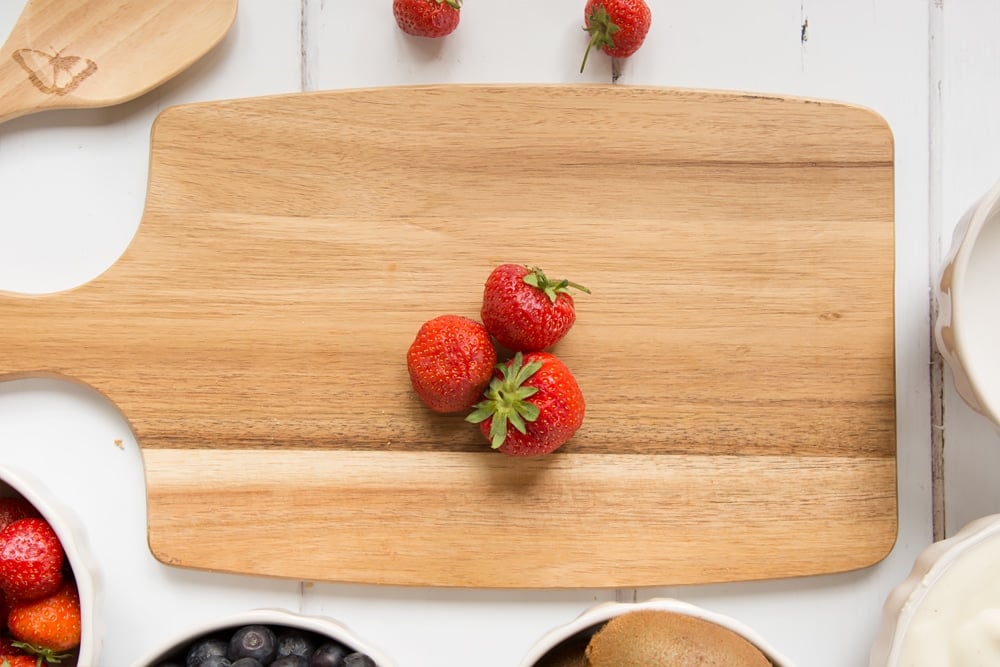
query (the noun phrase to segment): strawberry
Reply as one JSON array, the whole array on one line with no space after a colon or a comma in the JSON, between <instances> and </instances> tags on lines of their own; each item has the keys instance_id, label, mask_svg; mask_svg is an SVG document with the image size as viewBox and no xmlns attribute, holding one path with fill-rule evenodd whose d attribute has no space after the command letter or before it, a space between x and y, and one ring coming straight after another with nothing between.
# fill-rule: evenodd
<instances>
[{"instance_id":1,"label":"strawberry","mask_svg":"<svg viewBox=\"0 0 1000 667\"><path fill-rule=\"evenodd\" d=\"M0 585L12 603L39 599L52 594L62 584L65 555L59 539L46 520L38 518L25 518L12 523L0 531Z\"/></svg>"},{"instance_id":2,"label":"strawberry","mask_svg":"<svg viewBox=\"0 0 1000 667\"><path fill-rule=\"evenodd\" d=\"M536 456L554 451L570 439L583 423L585 411L585 400L577 382L567 366L554 355L544 352L523 353L518 352L512 360L498 366L484 399L465 420L478 425L494 449L511 456Z\"/></svg>"},{"instance_id":3,"label":"strawberry","mask_svg":"<svg viewBox=\"0 0 1000 667\"><path fill-rule=\"evenodd\" d=\"M47 658L60 657L55 654L71 650L79 646L81 639L81 613L79 595L74 583L68 580L53 594L40 600L15 605L8 616L8 627L12 636L19 641L18 645L30 645L29 650Z\"/></svg>"},{"instance_id":4,"label":"strawberry","mask_svg":"<svg viewBox=\"0 0 1000 667\"><path fill-rule=\"evenodd\" d=\"M15 640L5 636L0 636L0 660L9 657L27 655L25 651L15 645ZM3 619L4 625L6 622L6 614Z\"/></svg>"},{"instance_id":5,"label":"strawberry","mask_svg":"<svg viewBox=\"0 0 1000 667\"><path fill-rule=\"evenodd\" d=\"M4 497L0 499L0 531L14 521L25 518L42 516L38 510L28 501L21 497Z\"/></svg>"},{"instance_id":6,"label":"strawberry","mask_svg":"<svg viewBox=\"0 0 1000 667\"><path fill-rule=\"evenodd\" d=\"M496 360L496 353L486 327L471 319L455 315L443 315L423 323L407 353L407 364L412 386L421 400L435 412L446 413L457 412L470 408L480 399L492 376Z\"/></svg>"},{"instance_id":7,"label":"strawberry","mask_svg":"<svg viewBox=\"0 0 1000 667\"><path fill-rule=\"evenodd\" d=\"M599 48L612 57L621 58L631 56L640 48L650 28L651 22L651 11L644 0L588 0L584 9L585 23L584 30L590 34L590 40L579 72L583 72L591 49Z\"/></svg>"},{"instance_id":8,"label":"strawberry","mask_svg":"<svg viewBox=\"0 0 1000 667\"><path fill-rule=\"evenodd\" d=\"M0 667L38 667L40 661L38 657L30 654L16 645L15 641L8 637L0 637Z\"/></svg>"},{"instance_id":9,"label":"strawberry","mask_svg":"<svg viewBox=\"0 0 1000 667\"><path fill-rule=\"evenodd\" d=\"M405 33L420 37L438 38L449 34L457 28L460 18L461 0L393 0L393 11L397 24Z\"/></svg>"},{"instance_id":10,"label":"strawberry","mask_svg":"<svg viewBox=\"0 0 1000 667\"><path fill-rule=\"evenodd\" d=\"M576 319L574 299L569 292L570 288L589 293L587 288L567 280L555 281L548 279L541 269L515 264L503 264L493 270L485 282L481 315L485 328L496 338L497 342L510 350L528 352L545 350L560 340L573 325Z\"/></svg>"},{"instance_id":11,"label":"strawberry","mask_svg":"<svg viewBox=\"0 0 1000 667\"><path fill-rule=\"evenodd\" d=\"M47 664L36 657L26 653L16 654L0 655L0 667L38 667Z\"/></svg>"}]
</instances>

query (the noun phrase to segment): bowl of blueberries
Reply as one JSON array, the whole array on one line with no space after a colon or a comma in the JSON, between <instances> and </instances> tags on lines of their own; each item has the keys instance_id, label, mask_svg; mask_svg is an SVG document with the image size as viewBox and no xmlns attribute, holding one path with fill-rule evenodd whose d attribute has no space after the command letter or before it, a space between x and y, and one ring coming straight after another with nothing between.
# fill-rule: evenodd
<instances>
[{"instance_id":1,"label":"bowl of blueberries","mask_svg":"<svg viewBox=\"0 0 1000 667\"><path fill-rule=\"evenodd\" d=\"M279 609L257 609L204 623L169 641L146 657L134 663L134 667L394 667L394 663L339 622L328 617L305 615Z\"/></svg>"}]
</instances>

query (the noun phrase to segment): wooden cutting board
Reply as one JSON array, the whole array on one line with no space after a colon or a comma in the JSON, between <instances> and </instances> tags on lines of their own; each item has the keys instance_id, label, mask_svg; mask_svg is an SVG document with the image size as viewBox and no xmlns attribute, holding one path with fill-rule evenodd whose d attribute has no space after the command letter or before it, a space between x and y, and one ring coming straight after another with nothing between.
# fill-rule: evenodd
<instances>
[{"instance_id":1,"label":"wooden cutting board","mask_svg":"<svg viewBox=\"0 0 1000 667\"><path fill-rule=\"evenodd\" d=\"M155 122L147 205L135 239L120 260L97 280L62 294L0 297L0 376L65 376L89 384L119 406L142 448L148 495L149 544L157 559L178 566L319 580L410 585L493 587L624 587L744 580L842 571L871 565L888 553L896 537L894 337L893 140L884 121L868 109L803 99L621 86L528 86L466 85L340 91L190 105L168 109ZM490 451L474 426L427 411L411 392L403 359L421 322L447 312L477 317L485 276L503 261L531 264L589 286L594 294L578 297L578 324L555 350L575 372L588 402L584 428L558 453L529 461Z\"/></svg>"}]
</instances>

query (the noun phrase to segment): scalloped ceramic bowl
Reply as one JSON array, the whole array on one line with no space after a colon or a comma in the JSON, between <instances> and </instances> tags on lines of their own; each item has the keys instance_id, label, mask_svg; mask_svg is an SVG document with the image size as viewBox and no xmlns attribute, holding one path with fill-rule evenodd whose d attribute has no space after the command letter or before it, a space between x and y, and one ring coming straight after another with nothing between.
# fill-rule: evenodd
<instances>
[{"instance_id":1,"label":"scalloped ceramic bowl","mask_svg":"<svg viewBox=\"0 0 1000 667\"><path fill-rule=\"evenodd\" d=\"M1000 310L997 306L997 296L1000 292L1000 181L972 206L968 210L956 227L952 245L935 292L938 310L935 326L935 336L940 352L952 371L956 390L969 405L1000 428L1000 347L996 344L1000 331Z\"/></svg>"},{"instance_id":2,"label":"scalloped ceramic bowl","mask_svg":"<svg viewBox=\"0 0 1000 667\"><path fill-rule=\"evenodd\" d=\"M909 575L887 597L883 609L881 626L871 653L870 667L974 667L1000 665L1000 529L1000 513L972 521L951 537L932 544L919 554Z\"/></svg>"},{"instance_id":3,"label":"scalloped ceramic bowl","mask_svg":"<svg viewBox=\"0 0 1000 667\"><path fill-rule=\"evenodd\" d=\"M591 636L609 619L634 611L645 610L661 610L684 614L714 623L730 630L741 636L759 649L771 662L776 667L793 667L792 663L752 629L733 618L672 598L653 598L642 602L630 603L603 603L590 608L569 623L554 629L541 637L522 661L519 667L534 667L550 651L564 642Z\"/></svg>"},{"instance_id":4,"label":"scalloped ceramic bowl","mask_svg":"<svg viewBox=\"0 0 1000 667\"><path fill-rule=\"evenodd\" d=\"M99 576L95 558L91 554L82 525L76 514L56 498L45 484L28 472L15 467L0 465L0 496L20 495L33 504L50 524L59 538L73 572L81 603L81 643L74 660L64 660L59 667L97 667L104 639L103 632L96 615Z\"/></svg>"},{"instance_id":5,"label":"scalloped ceramic bowl","mask_svg":"<svg viewBox=\"0 0 1000 667\"><path fill-rule=\"evenodd\" d=\"M395 663L375 647L365 641L340 622L329 617L301 614L278 608L260 608L215 619L195 626L176 636L141 659L134 663L132 667L153 667L169 658L203 636L220 631L235 630L245 625L258 624L296 628L314 632L342 643L353 651L364 653L374 660L378 667L395 667Z\"/></svg>"}]
</instances>

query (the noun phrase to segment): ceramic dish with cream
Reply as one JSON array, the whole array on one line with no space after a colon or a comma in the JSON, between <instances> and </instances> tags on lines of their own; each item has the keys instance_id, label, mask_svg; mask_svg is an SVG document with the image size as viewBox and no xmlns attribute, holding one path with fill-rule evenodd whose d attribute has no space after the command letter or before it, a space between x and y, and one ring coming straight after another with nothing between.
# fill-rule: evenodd
<instances>
[{"instance_id":1,"label":"ceramic dish with cream","mask_svg":"<svg viewBox=\"0 0 1000 667\"><path fill-rule=\"evenodd\" d=\"M673 667L759 667L792 667L792 663L752 629L732 618L675 599L656 598L637 603L603 603L589 609L568 624L556 628L539 638L519 667L597 667L635 665L669 665ZM631 652L637 647L651 646L650 653L637 656Z\"/></svg>"},{"instance_id":2,"label":"ceramic dish with cream","mask_svg":"<svg viewBox=\"0 0 1000 667\"><path fill-rule=\"evenodd\" d=\"M60 667L100 667L99 655L105 638L96 614L99 591L99 577L97 566L86 542L86 536L76 515L48 489L46 485L29 472L0 464L0 497L20 497L28 501L50 525L58 538L65 553L65 560L71 572L65 576L75 584L80 599L80 647L65 652L71 656L59 662Z\"/></svg>"},{"instance_id":3,"label":"ceramic dish with cream","mask_svg":"<svg viewBox=\"0 0 1000 667\"><path fill-rule=\"evenodd\" d=\"M1000 347L997 342L1000 331L1000 310L997 306L997 296L1000 292L1000 181L970 208L957 225L952 246L935 293L938 306L935 335L940 352L952 371L957 391L970 406L1000 427Z\"/></svg>"},{"instance_id":4,"label":"ceramic dish with cream","mask_svg":"<svg viewBox=\"0 0 1000 667\"><path fill-rule=\"evenodd\" d=\"M167 665L237 664L237 660L194 662L187 656L194 645L205 640L213 640L217 643L229 645L239 630L252 627L267 627L275 636L267 640L282 643L284 636L303 635L309 645L309 652L313 653L325 644L335 644L342 648L340 664L355 665L359 667L395 667L395 663L375 647L361 638L343 624L328 617L300 614L281 609L255 609L202 623L172 638L134 663L132 667L159 667ZM309 665L308 660L301 662L293 660L275 663L278 658L269 648L264 650L271 655L255 664ZM260 641L248 640L243 643L255 649L260 647ZM356 655L344 663L344 659L352 653ZM333 660L329 663L318 662L314 664L338 664ZM252 665L251 660L241 664ZM367 656L368 660L364 660L361 656ZM220 645L219 650L226 649Z\"/></svg>"},{"instance_id":5,"label":"ceramic dish with cream","mask_svg":"<svg viewBox=\"0 0 1000 667\"><path fill-rule=\"evenodd\" d=\"M893 590L885 602L881 627L871 653L870 667L986 667L1000 664L1000 514L985 517L969 523L953 536L928 546L918 557L908 577Z\"/></svg>"}]
</instances>

